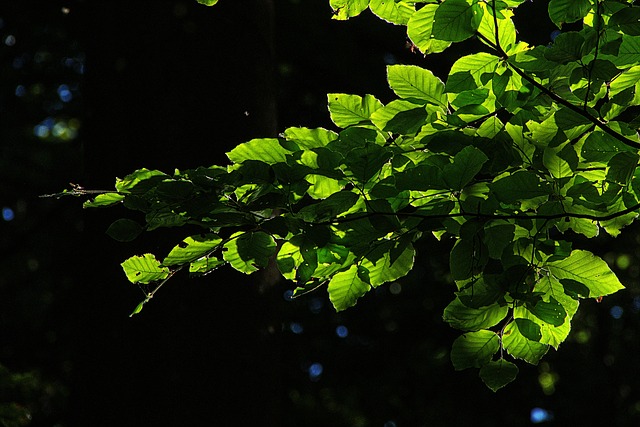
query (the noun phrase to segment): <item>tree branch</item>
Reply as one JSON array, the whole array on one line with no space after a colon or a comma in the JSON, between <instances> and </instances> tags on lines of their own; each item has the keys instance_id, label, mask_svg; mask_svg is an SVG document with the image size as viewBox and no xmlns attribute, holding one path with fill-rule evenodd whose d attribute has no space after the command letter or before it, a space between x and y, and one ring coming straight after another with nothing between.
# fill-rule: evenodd
<instances>
[{"instance_id":1,"label":"tree branch","mask_svg":"<svg viewBox=\"0 0 640 427\"><path fill-rule=\"evenodd\" d=\"M640 149L640 143L632 140L617 132L609 127L605 124L582 109L578 107L556 94L510 62L506 61L510 68L524 79L540 90L559 104L575 112L588 120L603 131L618 140L624 144L636 149ZM477 36L487 42L490 46L496 50L500 57L506 60L509 57L501 47L496 45L490 40L478 32Z\"/></svg>"}]
</instances>

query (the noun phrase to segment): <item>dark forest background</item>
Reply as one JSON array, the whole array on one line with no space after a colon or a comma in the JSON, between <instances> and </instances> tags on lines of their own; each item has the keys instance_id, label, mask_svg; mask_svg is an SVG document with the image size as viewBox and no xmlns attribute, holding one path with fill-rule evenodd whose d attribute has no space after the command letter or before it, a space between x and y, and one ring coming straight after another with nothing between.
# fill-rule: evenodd
<instances>
[{"instance_id":1,"label":"dark forest background","mask_svg":"<svg viewBox=\"0 0 640 427\"><path fill-rule=\"evenodd\" d=\"M272 136L290 126L332 127L326 107L327 92L372 93L386 103L393 98L385 80L387 63L419 64L444 78L453 60L478 47L473 40L444 54L424 58L407 49L405 32L366 13L348 22L333 21L327 0L224 0L211 9L190 0L41 0L4 0L0 1L0 347L0 426L65 426L261 425L266 426L526 426L531 424L637 426L640 422L640 257L638 227L627 229L620 238L575 239L574 246L594 251L609 261L628 289L599 303L585 300L573 322L573 332L557 354L553 349L539 366L520 365L520 379L494 395L472 371L455 372L449 360L450 345L458 334L441 321L442 310L452 298L454 288L447 278L448 246L425 240L411 275L364 297L354 309L335 314L324 291L291 301L290 285L267 274L243 275L226 268L197 281L177 276L134 319L127 316L144 296L127 281L118 263L138 252L166 253L182 237L179 230L155 231L127 244L114 242L104 232L114 219L136 215L119 209L82 211L80 199L38 198L78 183L88 189L112 188L114 179L142 167L167 171L226 163L225 152L250 138ZM521 38L532 43L547 43L554 28L536 4L528 3L516 13Z\"/></svg>"}]
</instances>

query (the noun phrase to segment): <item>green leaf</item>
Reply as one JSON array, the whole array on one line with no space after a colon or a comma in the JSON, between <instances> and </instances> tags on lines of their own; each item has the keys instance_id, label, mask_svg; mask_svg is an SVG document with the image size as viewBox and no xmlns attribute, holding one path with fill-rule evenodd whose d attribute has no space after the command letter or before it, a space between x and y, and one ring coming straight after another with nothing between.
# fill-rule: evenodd
<instances>
[{"instance_id":1,"label":"green leaf","mask_svg":"<svg viewBox=\"0 0 640 427\"><path fill-rule=\"evenodd\" d=\"M574 61L579 61L582 57L582 47L585 41L583 36L577 32L566 32L557 36L550 48L545 51L544 55L547 60L557 62L563 64Z\"/></svg>"},{"instance_id":2,"label":"green leaf","mask_svg":"<svg viewBox=\"0 0 640 427\"><path fill-rule=\"evenodd\" d=\"M474 35L479 26L483 13L483 9L474 0L444 0L435 12L432 32L432 36L439 40L457 42L465 40Z\"/></svg>"},{"instance_id":3,"label":"green leaf","mask_svg":"<svg viewBox=\"0 0 640 427\"><path fill-rule=\"evenodd\" d=\"M286 161L286 155L291 153L281 145L279 140L274 138L262 138L260 139L253 139L248 142L240 144L227 153L227 157L234 163L241 163L248 160L255 160L270 164L280 163Z\"/></svg>"},{"instance_id":4,"label":"green leaf","mask_svg":"<svg viewBox=\"0 0 640 427\"><path fill-rule=\"evenodd\" d=\"M539 341L542 337L539 325L538 325L530 320L518 318L514 320L515 324L520 334L532 341Z\"/></svg>"},{"instance_id":5,"label":"green leaf","mask_svg":"<svg viewBox=\"0 0 640 427\"><path fill-rule=\"evenodd\" d=\"M394 281L404 276L413 268L415 253L413 246L409 243L404 243L399 242L397 248L390 245L381 245L367 254L364 258L361 263L369 272L370 284L374 287L380 286L381 284ZM396 250L400 253L392 259L392 251Z\"/></svg>"},{"instance_id":6,"label":"green leaf","mask_svg":"<svg viewBox=\"0 0 640 427\"><path fill-rule=\"evenodd\" d=\"M565 322L566 312L560 303L551 296L549 302L542 300L538 301L534 304L527 305L527 307L530 312L541 320L554 326L560 326Z\"/></svg>"},{"instance_id":7,"label":"green leaf","mask_svg":"<svg viewBox=\"0 0 640 427\"><path fill-rule=\"evenodd\" d=\"M462 303L459 298L456 298L444 309L443 320L448 323L451 327L466 331L476 331L489 328L495 326L507 316L509 307L500 305L496 303L478 308L471 308Z\"/></svg>"},{"instance_id":8,"label":"green leaf","mask_svg":"<svg viewBox=\"0 0 640 427\"><path fill-rule=\"evenodd\" d=\"M133 220L123 218L117 220L110 225L106 231L106 234L112 238L117 241L124 242L128 242L133 240L142 233L143 227Z\"/></svg>"},{"instance_id":9,"label":"green leaf","mask_svg":"<svg viewBox=\"0 0 640 427\"><path fill-rule=\"evenodd\" d=\"M458 298L465 306L476 309L483 307L489 306L501 300L505 293L501 288L499 284L493 275L486 274L479 278L472 280L468 283L465 283L463 289L457 293Z\"/></svg>"},{"instance_id":10,"label":"green leaf","mask_svg":"<svg viewBox=\"0 0 640 427\"><path fill-rule=\"evenodd\" d=\"M146 299L144 300L138 304L129 316L129 317L133 317L134 315L139 314L142 310L147 301Z\"/></svg>"},{"instance_id":11,"label":"green leaf","mask_svg":"<svg viewBox=\"0 0 640 427\"><path fill-rule=\"evenodd\" d=\"M223 246L223 258L234 268L242 273L249 274L267 266L269 259L275 252L276 248L276 244L271 236L263 232L240 232L233 234L229 240Z\"/></svg>"},{"instance_id":12,"label":"green leaf","mask_svg":"<svg viewBox=\"0 0 640 427\"><path fill-rule=\"evenodd\" d=\"M478 173L482 169L482 165L489 159L481 150L471 146L467 146L455 155L451 164L447 165L443 168L443 177L446 183L454 190L462 190Z\"/></svg>"},{"instance_id":13,"label":"green leaf","mask_svg":"<svg viewBox=\"0 0 640 427\"><path fill-rule=\"evenodd\" d=\"M606 163L615 155L620 152L629 151L631 148L611 136L600 131L593 131L586 139L581 150L581 155L586 161Z\"/></svg>"},{"instance_id":14,"label":"green leaf","mask_svg":"<svg viewBox=\"0 0 640 427\"><path fill-rule=\"evenodd\" d=\"M548 351L549 345L538 342L542 336L539 325L527 319L520 318L508 324L503 333L502 342L505 349L512 357L521 359L533 365L537 365L539 361ZM524 334L526 333L530 335L534 333L533 337L539 337L533 341Z\"/></svg>"},{"instance_id":15,"label":"green leaf","mask_svg":"<svg viewBox=\"0 0 640 427\"><path fill-rule=\"evenodd\" d=\"M546 199L551 194L552 190L548 182L542 181L535 173L528 171L517 171L502 178L491 184L491 188L497 198L501 201L509 204L529 199L530 200L538 198Z\"/></svg>"},{"instance_id":16,"label":"green leaf","mask_svg":"<svg viewBox=\"0 0 640 427\"><path fill-rule=\"evenodd\" d=\"M192 262L206 256L222 242L221 238L215 234L210 233L190 236L184 239L181 243L174 247L163 261L162 264L165 266L170 266L183 264Z\"/></svg>"},{"instance_id":17,"label":"green leaf","mask_svg":"<svg viewBox=\"0 0 640 427\"><path fill-rule=\"evenodd\" d=\"M144 193L161 181L170 177L163 172L156 170L149 170L145 168L142 168L126 176L122 179L117 178L115 188L120 193Z\"/></svg>"},{"instance_id":18,"label":"green leaf","mask_svg":"<svg viewBox=\"0 0 640 427\"><path fill-rule=\"evenodd\" d=\"M408 190L425 191L431 189L445 189L447 186L442 177L441 170L436 166L425 164L421 164L413 168L406 169L405 171L395 174L396 182L396 188L399 190Z\"/></svg>"},{"instance_id":19,"label":"green leaf","mask_svg":"<svg viewBox=\"0 0 640 427\"><path fill-rule=\"evenodd\" d=\"M513 12L507 9L497 12L498 38L500 46L504 51L508 52L510 47L514 45L516 41L516 31L515 26L511 18L513 16ZM481 21L478 28L478 32L488 39L494 44L496 35L494 13L491 7L491 3L477 2L484 10ZM483 41L482 37L480 40Z\"/></svg>"},{"instance_id":20,"label":"green leaf","mask_svg":"<svg viewBox=\"0 0 640 427\"><path fill-rule=\"evenodd\" d=\"M621 9L612 15L609 19L608 26L614 30L620 31L630 36L640 36L640 27L638 23L640 22L640 7L627 7Z\"/></svg>"},{"instance_id":21,"label":"green leaf","mask_svg":"<svg viewBox=\"0 0 640 427\"><path fill-rule=\"evenodd\" d=\"M451 45L451 41L442 41L431 37L435 13L439 5L433 4L426 4L419 10L412 15L407 26L407 34L412 42L422 53L427 54L442 52Z\"/></svg>"},{"instance_id":22,"label":"green leaf","mask_svg":"<svg viewBox=\"0 0 640 427\"><path fill-rule=\"evenodd\" d=\"M342 311L356 304L357 299L364 295L371 288L370 284L363 281L361 277L364 269L354 264L348 270L341 272L335 274L331 279L328 286L329 297L336 311Z\"/></svg>"},{"instance_id":23,"label":"green leaf","mask_svg":"<svg viewBox=\"0 0 640 427\"><path fill-rule=\"evenodd\" d=\"M332 131L322 128L311 129L304 127L291 127L286 129L283 135L285 139L295 142L301 149L308 149L324 147L330 142L335 140L338 138L338 134Z\"/></svg>"},{"instance_id":24,"label":"green leaf","mask_svg":"<svg viewBox=\"0 0 640 427\"><path fill-rule=\"evenodd\" d=\"M189 272L190 276L195 277L200 277L210 273L220 266L225 264L227 262L214 257L204 257L190 263L189 268Z\"/></svg>"},{"instance_id":25,"label":"green leaf","mask_svg":"<svg viewBox=\"0 0 640 427\"><path fill-rule=\"evenodd\" d=\"M418 102L422 101L446 108L447 97L444 93L444 83L430 71L417 66L409 65L391 65L387 67L387 75L389 84L394 93L400 97L414 102Z\"/></svg>"},{"instance_id":26,"label":"green leaf","mask_svg":"<svg viewBox=\"0 0 640 427\"><path fill-rule=\"evenodd\" d=\"M383 165L388 161L391 156L389 151L377 144L367 144L366 146L353 149L346 154L344 161L346 167L345 174L354 177L359 183L365 183L380 171Z\"/></svg>"},{"instance_id":27,"label":"green leaf","mask_svg":"<svg viewBox=\"0 0 640 427\"><path fill-rule=\"evenodd\" d=\"M344 188L344 185L339 182L338 180L315 174L309 174L304 179L312 185L307 189L307 193L314 199L325 199L331 195L340 191Z\"/></svg>"},{"instance_id":28,"label":"green leaf","mask_svg":"<svg viewBox=\"0 0 640 427\"><path fill-rule=\"evenodd\" d=\"M471 236L473 237L459 239L451 250L450 257L450 267L451 275L454 280L462 280L470 278L477 274L486 264L488 260L488 250L481 236Z\"/></svg>"},{"instance_id":29,"label":"green leaf","mask_svg":"<svg viewBox=\"0 0 640 427\"><path fill-rule=\"evenodd\" d=\"M605 262L600 258L587 251L581 250L574 250L569 257L558 261L548 262L545 267L559 280L568 279L581 283L589 289L591 297L596 298L614 293L624 288L616 276Z\"/></svg>"},{"instance_id":30,"label":"green leaf","mask_svg":"<svg viewBox=\"0 0 640 427\"><path fill-rule=\"evenodd\" d=\"M384 107L377 110L371 115L371 120L380 130L396 133L400 133L406 135L414 134L418 132L422 126L426 124L428 113L423 105L418 105L406 100L394 100Z\"/></svg>"},{"instance_id":31,"label":"green leaf","mask_svg":"<svg viewBox=\"0 0 640 427\"><path fill-rule=\"evenodd\" d=\"M557 349L560 344L566 339L571 329L570 321L566 320L560 326L556 326L550 323L544 321L534 314L525 306L519 306L514 309L513 314L515 318L526 319L538 325L540 331L541 337L539 341L539 344L550 345Z\"/></svg>"},{"instance_id":32,"label":"green leaf","mask_svg":"<svg viewBox=\"0 0 640 427\"><path fill-rule=\"evenodd\" d=\"M611 182L615 182L625 186L629 184L636 170L640 158L637 154L630 152L620 152L612 157L609 161L607 167L606 179Z\"/></svg>"},{"instance_id":33,"label":"green leaf","mask_svg":"<svg viewBox=\"0 0 640 427\"><path fill-rule=\"evenodd\" d=\"M549 16L554 24L560 29L564 23L572 23L585 17L589 12L591 8L591 4L589 0L550 0L548 7Z\"/></svg>"},{"instance_id":34,"label":"green leaf","mask_svg":"<svg viewBox=\"0 0 640 427\"><path fill-rule=\"evenodd\" d=\"M328 104L331 120L338 126L343 128L352 125L369 122L372 113L383 106L381 102L371 95L366 95L363 97L356 95L352 95L335 93L327 94Z\"/></svg>"},{"instance_id":35,"label":"green leaf","mask_svg":"<svg viewBox=\"0 0 640 427\"><path fill-rule=\"evenodd\" d=\"M125 195L117 193L103 193L105 194L100 194L91 200L85 201L83 204L83 208L105 207L113 205L120 202L125 199Z\"/></svg>"},{"instance_id":36,"label":"green leaf","mask_svg":"<svg viewBox=\"0 0 640 427\"><path fill-rule=\"evenodd\" d=\"M500 346L500 340L497 334L491 331L484 330L473 332L469 332L462 335L455 340L452 346L451 357L452 362L456 370L461 370L473 367L479 368L489 363L492 357L498 350Z\"/></svg>"},{"instance_id":37,"label":"green leaf","mask_svg":"<svg viewBox=\"0 0 640 427\"><path fill-rule=\"evenodd\" d=\"M162 227L177 227L186 224L187 220L184 216L174 212L167 207L150 211L145 217L147 224L147 230L150 231Z\"/></svg>"},{"instance_id":38,"label":"green leaf","mask_svg":"<svg viewBox=\"0 0 640 427\"><path fill-rule=\"evenodd\" d=\"M318 221L324 221L332 219L346 212L358 201L359 197L358 195L350 191L343 191L331 195L318 203L306 206L299 211L299 214L309 222Z\"/></svg>"},{"instance_id":39,"label":"green leaf","mask_svg":"<svg viewBox=\"0 0 640 427\"><path fill-rule=\"evenodd\" d=\"M484 87L491 81L498 65L500 61L499 57L483 52L465 56L457 60L451 68L445 87L446 92L453 93L459 93L466 90L473 90Z\"/></svg>"},{"instance_id":40,"label":"green leaf","mask_svg":"<svg viewBox=\"0 0 640 427\"><path fill-rule=\"evenodd\" d=\"M617 54L613 55L602 55L602 59L610 60L616 67L637 66L640 61L640 37L623 35L622 42L619 47Z\"/></svg>"},{"instance_id":41,"label":"green leaf","mask_svg":"<svg viewBox=\"0 0 640 427\"><path fill-rule=\"evenodd\" d=\"M358 16L359 14L367 8L369 4L369 0L330 0L330 5L334 12L333 19L342 20L346 20L352 17Z\"/></svg>"},{"instance_id":42,"label":"green leaf","mask_svg":"<svg viewBox=\"0 0 640 427\"><path fill-rule=\"evenodd\" d=\"M414 7L412 4L413 2L398 0L388 1L390 0L370 0L369 9L376 15L385 21L393 23L397 25L407 25L410 18L415 11Z\"/></svg>"},{"instance_id":43,"label":"green leaf","mask_svg":"<svg viewBox=\"0 0 640 427\"><path fill-rule=\"evenodd\" d=\"M638 83L640 80L640 65L637 65L626 70L611 81L610 85L610 89L609 96L612 97L620 93L626 89L633 87L637 87Z\"/></svg>"},{"instance_id":44,"label":"green leaf","mask_svg":"<svg viewBox=\"0 0 640 427\"><path fill-rule=\"evenodd\" d=\"M482 367L479 373L480 377L487 386L494 392L504 387L515 379L519 371L516 365L501 358L497 361L492 361Z\"/></svg>"},{"instance_id":45,"label":"green leaf","mask_svg":"<svg viewBox=\"0 0 640 427\"><path fill-rule=\"evenodd\" d=\"M160 262L156 259L154 255L149 253L141 256L134 256L124 261L121 265L128 279L132 283L139 283L144 284L165 279L169 276L170 272L168 268L161 266Z\"/></svg>"},{"instance_id":46,"label":"green leaf","mask_svg":"<svg viewBox=\"0 0 640 427\"><path fill-rule=\"evenodd\" d=\"M216 4L220 0L196 0L198 3L207 6L212 6Z\"/></svg>"},{"instance_id":47,"label":"green leaf","mask_svg":"<svg viewBox=\"0 0 640 427\"><path fill-rule=\"evenodd\" d=\"M578 157L572 144L568 142L554 147L549 146L545 148L543 156L543 164L549 171L554 178L559 179L573 176L574 172L578 165Z\"/></svg>"}]
</instances>

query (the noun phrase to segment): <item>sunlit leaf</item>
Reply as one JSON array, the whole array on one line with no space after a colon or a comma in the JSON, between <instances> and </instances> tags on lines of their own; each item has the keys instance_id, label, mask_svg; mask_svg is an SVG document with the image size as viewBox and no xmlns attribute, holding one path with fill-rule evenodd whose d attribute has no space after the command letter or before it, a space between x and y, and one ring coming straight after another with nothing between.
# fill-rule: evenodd
<instances>
[{"instance_id":1,"label":"sunlit leaf","mask_svg":"<svg viewBox=\"0 0 640 427\"><path fill-rule=\"evenodd\" d=\"M558 261L549 262L546 266L553 275L560 280L565 279L570 279L583 284L590 290L590 297L596 297L608 295L624 288L619 280L606 263L600 258L587 251L581 250L574 250L569 257Z\"/></svg>"},{"instance_id":2,"label":"sunlit leaf","mask_svg":"<svg viewBox=\"0 0 640 427\"><path fill-rule=\"evenodd\" d=\"M356 304L357 299L364 295L371 288L370 284L362 280L362 276L363 268L353 264L348 270L337 273L332 277L328 285L329 298L337 311L342 311Z\"/></svg>"},{"instance_id":3,"label":"sunlit leaf","mask_svg":"<svg viewBox=\"0 0 640 427\"><path fill-rule=\"evenodd\" d=\"M283 162L286 160L286 155L291 152L283 147L278 139L270 138L264 138L260 139L254 139L248 142L239 145L227 153L227 157L233 162L237 163L241 163L248 160L257 160L269 164L273 164Z\"/></svg>"},{"instance_id":4,"label":"sunlit leaf","mask_svg":"<svg viewBox=\"0 0 640 427\"><path fill-rule=\"evenodd\" d=\"M103 193L105 194L100 194L91 200L86 201L82 204L84 208L99 207L104 207L113 205L118 203L125 199L125 195L117 193Z\"/></svg>"},{"instance_id":5,"label":"sunlit leaf","mask_svg":"<svg viewBox=\"0 0 640 427\"><path fill-rule=\"evenodd\" d=\"M528 363L536 365L543 356L547 353L549 346L538 342L542 336L538 325L527 319L520 318L508 324L503 333L502 340L503 345L506 350L512 357L524 360ZM537 327L537 333L539 336L536 340L532 340L523 334L522 325L535 325L532 327L523 327L529 329Z\"/></svg>"},{"instance_id":6,"label":"sunlit leaf","mask_svg":"<svg viewBox=\"0 0 640 427\"><path fill-rule=\"evenodd\" d=\"M167 278L170 272L168 268L162 266L153 254L145 254L141 256L134 256L124 261L121 265L129 281L133 283L140 283L144 284L149 283Z\"/></svg>"},{"instance_id":7,"label":"sunlit leaf","mask_svg":"<svg viewBox=\"0 0 640 427\"><path fill-rule=\"evenodd\" d=\"M446 96L444 93L444 83L430 71L416 66L408 65L392 65L387 67L387 74L390 87L399 97L413 101L422 101L431 103L446 108Z\"/></svg>"},{"instance_id":8,"label":"sunlit leaf","mask_svg":"<svg viewBox=\"0 0 640 427\"><path fill-rule=\"evenodd\" d=\"M368 122L372 113L383 106L381 102L371 95L366 95L363 97L356 95L352 95L335 93L327 94L329 111L332 121L338 126L344 128L351 125Z\"/></svg>"},{"instance_id":9,"label":"sunlit leaf","mask_svg":"<svg viewBox=\"0 0 640 427\"><path fill-rule=\"evenodd\" d=\"M332 131L321 128L310 129L303 127L292 127L287 129L286 129L283 135L285 139L294 141L300 148L307 149L317 148L326 146L330 142L335 140L338 138L338 134Z\"/></svg>"},{"instance_id":10,"label":"sunlit leaf","mask_svg":"<svg viewBox=\"0 0 640 427\"><path fill-rule=\"evenodd\" d=\"M223 244L223 258L234 268L242 273L249 274L267 266L269 257L275 253L276 248L276 244L272 237L263 232L238 232L231 236L227 243Z\"/></svg>"},{"instance_id":11,"label":"sunlit leaf","mask_svg":"<svg viewBox=\"0 0 640 427\"><path fill-rule=\"evenodd\" d=\"M214 234L202 234L191 236L186 238L172 249L162 263L165 266L169 266L189 263L197 260L208 254L219 245L223 241L220 237Z\"/></svg>"},{"instance_id":12,"label":"sunlit leaf","mask_svg":"<svg viewBox=\"0 0 640 427\"><path fill-rule=\"evenodd\" d=\"M426 4L419 10L412 15L408 23L407 33L412 43L422 52L426 54L441 52L451 45L450 41L437 40L431 37L435 13L438 7L436 4Z\"/></svg>"},{"instance_id":13,"label":"sunlit leaf","mask_svg":"<svg viewBox=\"0 0 640 427\"><path fill-rule=\"evenodd\" d=\"M116 179L116 188L119 193L142 193L148 190L154 186L159 182L165 179L169 178L169 176L162 172L157 170L149 170L144 168L136 171L128 175L121 179Z\"/></svg>"},{"instance_id":14,"label":"sunlit leaf","mask_svg":"<svg viewBox=\"0 0 640 427\"><path fill-rule=\"evenodd\" d=\"M477 331L495 326L507 316L508 310L507 306L501 306L496 303L486 306L478 308L472 308L465 305L457 297L445 308L443 316L443 320L453 327L457 329L468 331Z\"/></svg>"},{"instance_id":15,"label":"sunlit leaf","mask_svg":"<svg viewBox=\"0 0 640 427\"><path fill-rule=\"evenodd\" d=\"M333 19L341 20L345 20L358 15L367 8L369 4L369 0L330 0L330 5L334 12Z\"/></svg>"},{"instance_id":16,"label":"sunlit leaf","mask_svg":"<svg viewBox=\"0 0 640 427\"><path fill-rule=\"evenodd\" d=\"M457 42L465 40L473 35L478 28L483 14L483 9L474 0L446 0L439 5L434 15L432 34L438 40Z\"/></svg>"},{"instance_id":17,"label":"sunlit leaf","mask_svg":"<svg viewBox=\"0 0 640 427\"><path fill-rule=\"evenodd\" d=\"M370 0L369 7L374 14L386 21L399 25L406 25L411 17L411 15L416 11L411 1L404 1L374 0Z\"/></svg>"}]
</instances>

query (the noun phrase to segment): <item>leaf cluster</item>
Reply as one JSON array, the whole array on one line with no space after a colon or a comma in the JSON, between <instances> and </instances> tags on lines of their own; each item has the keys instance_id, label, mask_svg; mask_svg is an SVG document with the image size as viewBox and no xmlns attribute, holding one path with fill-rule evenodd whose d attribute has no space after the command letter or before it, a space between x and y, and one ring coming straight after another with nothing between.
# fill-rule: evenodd
<instances>
[{"instance_id":1,"label":"leaf cluster","mask_svg":"<svg viewBox=\"0 0 640 427\"><path fill-rule=\"evenodd\" d=\"M283 277L293 282L296 296L325 287L336 310L346 310L372 289L405 276L414 266L416 240L428 237L453 241L449 269L456 286L455 298L444 310L443 320L464 333L454 341L450 357L456 369L477 368L486 385L495 391L514 379L518 369L506 356L536 365L552 346L557 349L569 334L571 321L582 298L601 298L623 288L605 261L587 251L572 248L571 234L594 238L603 230L614 237L635 220L640 203L638 164L640 85L640 9L623 0L550 0L547 15L561 29L567 23L580 30L561 32L549 46L531 46L518 38L513 18L522 0L465 0L423 1L329 0L336 19L349 19L368 9L387 22L407 27L408 37L422 54L436 53L475 36L487 49L457 59L444 82L430 71L416 66L388 65L387 82L398 98L385 104L372 95L328 94L328 112L337 129L291 127L276 138L255 139L239 145L227 154L231 164L165 173L143 168L116 182L115 189L85 202L85 207L121 205L144 214L144 226L122 218L108 229L114 238L128 242L142 232L165 227L197 226L201 233L189 235L160 259L151 254L132 257L122 264L131 283L158 284L134 313L179 269L186 268L192 276L202 276L226 264L246 275L267 266L272 258Z\"/></svg>"}]
</instances>

